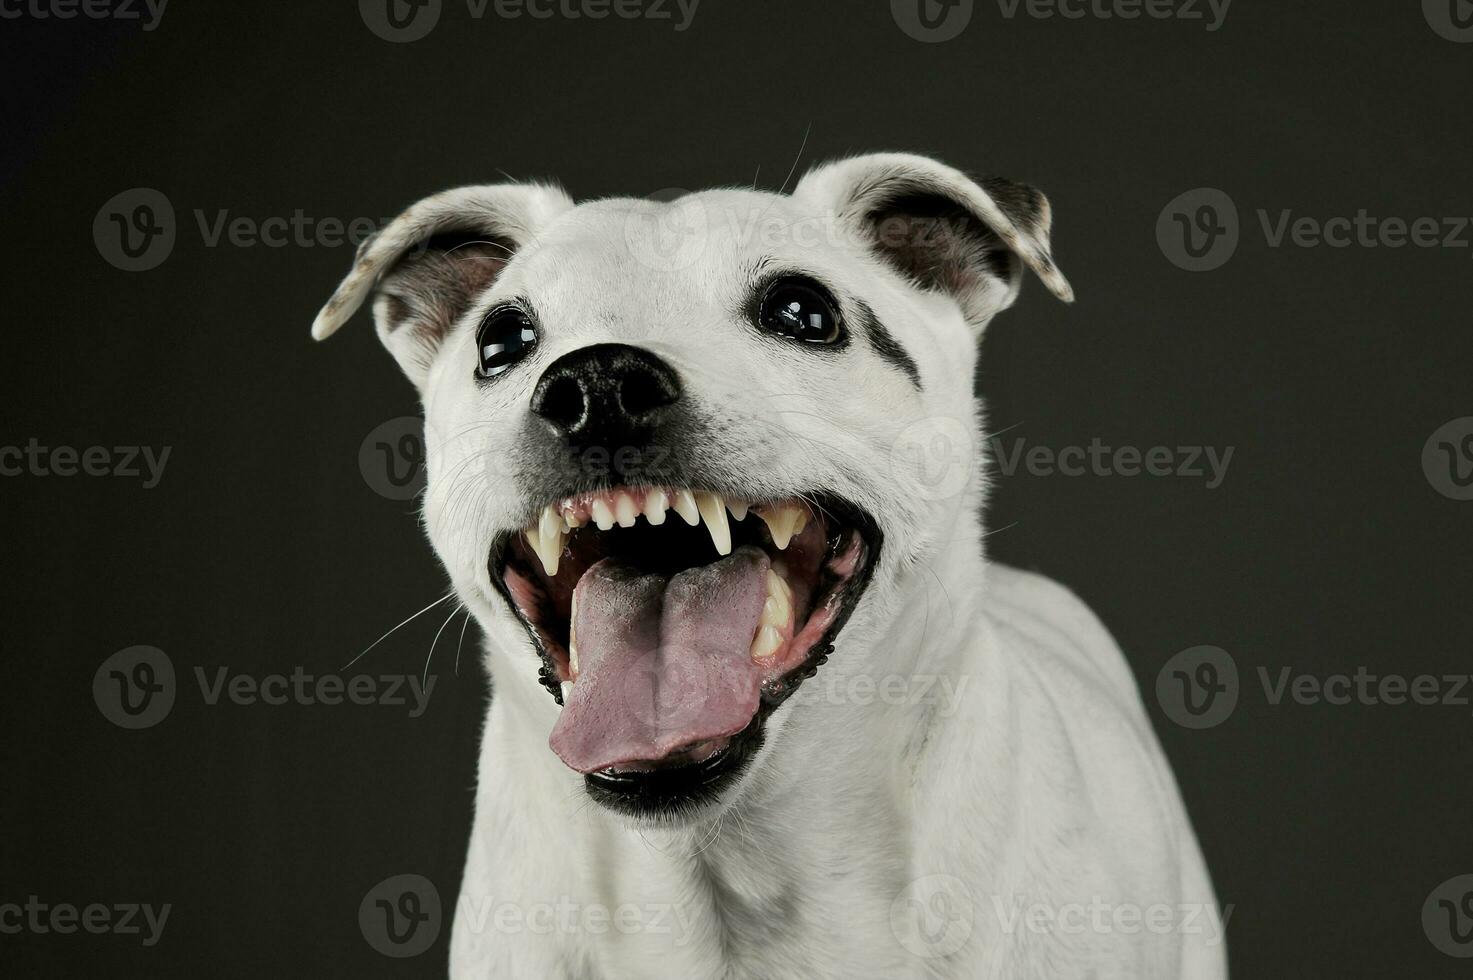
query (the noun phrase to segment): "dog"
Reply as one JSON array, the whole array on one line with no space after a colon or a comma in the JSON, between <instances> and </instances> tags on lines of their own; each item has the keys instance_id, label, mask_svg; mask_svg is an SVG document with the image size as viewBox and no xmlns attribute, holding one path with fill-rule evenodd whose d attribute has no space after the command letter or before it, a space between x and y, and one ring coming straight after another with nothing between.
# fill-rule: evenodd
<instances>
[{"instance_id":1,"label":"dog","mask_svg":"<svg viewBox=\"0 0 1473 980\"><path fill-rule=\"evenodd\" d=\"M1051 256L1049 200L1019 182L969 176L932 158L882 152L817 165L787 193L728 188L662 200L608 199L575 204L557 185L530 182L459 188L417 202L366 242L311 330L323 340L371 298L378 335L421 395L425 417L424 527L461 600L482 628L493 693L485 724L472 836L452 929L449 972L455 978L1224 978L1223 921L1186 811L1120 649L1080 599L1048 579L984 560L984 430L973 383L982 329L1015 301L1029 271L1065 302L1073 291Z\"/></svg>"}]
</instances>

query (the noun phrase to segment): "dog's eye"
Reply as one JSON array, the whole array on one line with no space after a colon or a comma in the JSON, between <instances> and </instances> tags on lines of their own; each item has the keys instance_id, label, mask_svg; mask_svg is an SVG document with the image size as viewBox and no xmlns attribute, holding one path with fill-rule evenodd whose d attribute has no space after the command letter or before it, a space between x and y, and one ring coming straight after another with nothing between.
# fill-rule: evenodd
<instances>
[{"instance_id":1,"label":"dog's eye","mask_svg":"<svg viewBox=\"0 0 1473 980\"><path fill-rule=\"evenodd\" d=\"M818 284L804 278L783 278L769 287L762 301L759 314L760 323L765 329L804 343L832 345L844 337L843 324L835 303L828 291Z\"/></svg>"},{"instance_id":2,"label":"dog's eye","mask_svg":"<svg viewBox=\"0 0 1473 980\"><path fill-rule=\"evenodd\" d=\"M528 354L536 344L537 336L536 329L527 314L520 309L509 307L493 311L482 321L478 333L478 348L479 354L478 375L483 378L491 378L503 372Z\"/></svg>"}]
</instances>

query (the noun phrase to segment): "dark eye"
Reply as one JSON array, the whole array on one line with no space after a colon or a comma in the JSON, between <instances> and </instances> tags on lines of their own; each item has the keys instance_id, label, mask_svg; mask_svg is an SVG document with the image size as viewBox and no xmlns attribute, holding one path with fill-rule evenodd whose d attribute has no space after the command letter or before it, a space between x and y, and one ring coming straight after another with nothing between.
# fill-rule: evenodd
<instances>
[{"instance_id":1,"label":"dark eye","mask_svg":"<svg viewBox=\"0 0 1473 980\"><path fill-rule=\"evenodd\" d=\"M478 375L483 378L490 378L500 374L530 353L537 341L536 329L527 314L519 309L510 307L492 311L482 322L478 332Z\"/></svg>"},{"instance_id":2,"label":"dark eye","mask_svg":"<svg viewBox=\"0 0 1473 980\"><path fill-rule=\"evenodd\" d=\"M759 313L759 322L765 329L800 342L815 344L834 344L844 337L843 324L832 296L821 286L810 280L799 278L785 278L773 283L768 289L762 301Z\"/></svg>"}]
</instances>

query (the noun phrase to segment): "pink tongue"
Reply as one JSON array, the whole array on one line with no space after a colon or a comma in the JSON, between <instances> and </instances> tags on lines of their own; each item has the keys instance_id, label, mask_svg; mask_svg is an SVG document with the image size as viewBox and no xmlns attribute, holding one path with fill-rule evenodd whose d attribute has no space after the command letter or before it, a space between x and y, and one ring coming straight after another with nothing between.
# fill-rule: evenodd
<instances>
[{"instance_id":1,"label":"pink tongue","mask_svg":"<svg viewBox=\"0 0 1473 980\"><path fill-rule=\"evenodd\" d=\"M758 709L761 671L748 654L765 599L769 558L758 548L744 547L712 564L683 571L671 577L642 573L611 558L596 563L577 581L575 632L580 669L548 744L571 769L584 773L635 762L656 761L691 743L733 735L745 728Z\"/></svg>"}]
</instances>

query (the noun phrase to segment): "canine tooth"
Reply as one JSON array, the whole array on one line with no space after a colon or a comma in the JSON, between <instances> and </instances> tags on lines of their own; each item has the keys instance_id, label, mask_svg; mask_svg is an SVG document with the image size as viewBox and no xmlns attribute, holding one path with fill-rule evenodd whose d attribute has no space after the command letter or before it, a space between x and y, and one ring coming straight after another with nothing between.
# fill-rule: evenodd
<instances>
[{"instance_id":1,"label":"canine tooth","mask_svg":"<svg viewBox=\"0 0 1473 980\"><path fill-rule=\"evenodd\" d=\"M739 522L745 519L749 510L749 503L741 500L728 499L726 502L726 507L734 519Z\"/></svg>"},{"instance_id":2,"label":"canine tooth","mask_svg":"<svg viewBox=\"0 0 1473 980\"><path fill-rule=\"evenodd\" d=\"M780 550L786 550L794 534L800 529L799 522L803 517L802 509L794 505L784 505L776 507L763 509L758 513L767 524L775 545Z\"/></svg>"},{"instance_id":3,"label":"canine tooth","mask_svg":"<svg viewBox=\"0 0 1473 980\"><path fill-rule=\"evenodd\" d=\"M730 528L724 502L720 494L700 493L696 499L699 513L705 522L717 551L721 555L729 555L732 549Z\"/></svg>"},{"instance_id":4,"label":"canine tooth","mask_svg":"<svg viewBox=\"0 0 1473 980\"><path fill-rule=\"evenodd\" d=\"M608 531L614 526L615 518L608 505L601 497L593 501L591 507L591 516L600 531Z\"/></svg>"},{"instance_id":5,"label":"canine tooth","mask_svg":"<svg viewBox=\"0 0 1473 980\"><path fill-rule=\"evenodd\" d=\"M782 595L775 594L769 594L765 600L760 622L764 625L781 626L787 624L790 612L788 604Z\"/></svg>"},{"instance_id":6,"label":"canine tooth","mask_svg":"<svg viewBox=\"0 0 1473 980\"><path fill-rule=\"evenodd\" d=\"M758 632L750 648L750 654L753 659L760 659L772 656L781 644L783 639L775 627L771 625L763 625Z\"/></svg>"},{"instance_id":7,"label":"canine tooth","mask_svg":"<svg viewBox=\"0 0 1473 980\"><path fill-rule=\"evenodd\" d=\"M767 574L767 588L769 595L781 596L785 600L790 601L792 596L791 588L780 574L770 569Z\"/></svg>"},{"instance_id":8,"label":"canine tooth","mask_svg":"<svg viewBox=\"0 0 1473 980\"><path fill-rule=\"evenodd\" d=\"M556 575L558 570L562 544L560 532L554 530L549 538L539 527L525 529L524 534L529 544L541 563L548 577Z\"/></svg>"},{"instance_id":9,"label":"canine tooth","mask_svg":"<svg viewBox=\"0 0 1473 980\"><path fill-rule=\"evenodd\" d=\"M689 525L694 526L700 522L700 512L694 496L689 489L676 490L673 505L674 509Z\"/></svg>"},{"instance_id":10,"label":"canine tooth","mask_svg":"<svg viewBox=\"0 0 1473 980\"><path fill-rule=\"evenodd\" d=\"M565 706L569 700L573 682L569 681L561 682L560 688L563 702Z\"/></svg>"},{"instance_id":11,"label":"canine tooth","mask_svg":"<svg viewBox=\"0 0 1473 980\"><path fill-rule=\"evenodd\" d=\"M562 517L565 529L564 533L568 533L572 530L582 526L582 522L570 510L563 512Z\"/></svg>"},{"instance_id":12,"label":"canine tooth","mask_svg":"<svg viewBox=\"0 0 1473 980\"><path fill-rule=\"evenodd\" d=\"M620 494L616 500L615 507L615 515L619 526L627 528L633 526L638 516L638 512L631 497L627 494Z\"/></svg>"},{"instance_id":13,"label":"canine tooth","mask_svg":"<svg viewBox=\"0 0 1473 980\"><path fill-rule=\"evenodd\" d=\"M648 494L644 511L647 521L652 525L657 526L662 525L665 521L670 502L668 495L662 490L654 490Z\"/></svg>"},{"instance_id":14,"label":"canine tooth","mask_svg":"<svg viewBox=\"0 0 1473 980\"><path fill-rule=\"evenodd\" d=\"M539 531L545 547L555 546L561 551L561 536L565 525L552 505L544 508L539 520Z\"/></svg>"}]
</instances>

